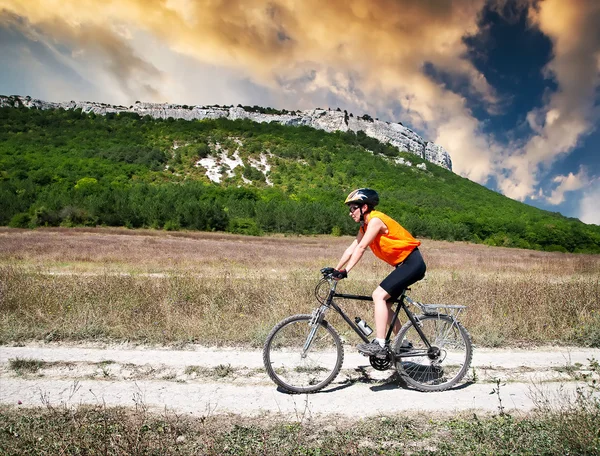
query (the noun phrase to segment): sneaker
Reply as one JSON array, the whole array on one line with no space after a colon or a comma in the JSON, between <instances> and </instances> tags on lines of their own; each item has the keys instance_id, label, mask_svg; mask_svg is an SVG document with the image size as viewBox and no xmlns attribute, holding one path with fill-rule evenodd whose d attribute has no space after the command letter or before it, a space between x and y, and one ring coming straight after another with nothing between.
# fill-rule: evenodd
<instances>
[{"instance_id":1,"label":"sneaker","mask_svg":"<svg viewBox=\"0 0 600 456\"><path fill-rule=\"evenodd\" d=\"M365 343L357 345L357 348L360 353L367 356L387 356L387 352L386 348L382 347L376 340L369 343Z\"/></svg>"}]
</instances>

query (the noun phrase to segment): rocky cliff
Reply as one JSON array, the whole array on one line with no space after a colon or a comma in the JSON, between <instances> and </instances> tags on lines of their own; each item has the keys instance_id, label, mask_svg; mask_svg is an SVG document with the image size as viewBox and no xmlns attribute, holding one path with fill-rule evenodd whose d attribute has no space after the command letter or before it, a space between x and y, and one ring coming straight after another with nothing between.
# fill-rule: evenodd
<instances>
[{"instance_id":1,"label":"rocky cliff","mask_svg":"<svg viewBox=\"0 0 600 456\"><path fill-rule=\"evenodd\" d=\"M385 143L389 143L402 151L407 151L445 168L451 170L452 164L450 155L443 147L426 140L408 128L399 123L392 123L375 120L368 116L356 117L344 111L317 109L301 111L281 111L271 110L267 114L263 108L235 107L210 107L138 102L128 107L95 102L48 102L25 96L0 96L0 107L22 107L42 109L80 109L84 112L105 115L109 113L133 112L143 116L148 115L154 118L196 120L221 118L236 119L247 119L257 122L276 122L286 125L298 126L303 125L330 132L337 131L362 131L367 135Z\"/></svg>"}]
</instances>

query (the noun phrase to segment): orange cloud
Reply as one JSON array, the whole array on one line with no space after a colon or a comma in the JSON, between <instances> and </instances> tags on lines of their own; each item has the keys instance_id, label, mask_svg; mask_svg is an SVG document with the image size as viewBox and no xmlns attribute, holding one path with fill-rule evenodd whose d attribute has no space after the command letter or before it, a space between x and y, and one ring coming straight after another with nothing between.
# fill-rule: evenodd
<instances>
[{"instance_id":1,"label":"orange cloud","mask_svg":"<svg viewBox=\"0 0 600 456\"><path fill-rule=\"evenodd\" d=\"M33 25L42 26L60 21L63 31L53 27L52 33L81 34L81 30L91 26L99 36L112 33L117 25L143 30L159 37L175 50L209 63L243 67L260 78L268 79L274 75L284 75L297 67L326 66L358 72L367 88L391 90L418 83L424 62L431 62L459 75L468 77L478 92L491 100L493 91L479 73L461 56L465 48L461 41L464 34L475 30L477 15L484 0L448 3L387 0L322 1L308 0L298 2L289 0L261 1L253 0L223 1L161 0L79 1L37 0L0 0L0 6L28 19ZM90 43L82 39L79 44L85 47ZM118 62L118 47L113 47ZM389 76L379 78L380 72Z\"/></svg>"}]
</instances>

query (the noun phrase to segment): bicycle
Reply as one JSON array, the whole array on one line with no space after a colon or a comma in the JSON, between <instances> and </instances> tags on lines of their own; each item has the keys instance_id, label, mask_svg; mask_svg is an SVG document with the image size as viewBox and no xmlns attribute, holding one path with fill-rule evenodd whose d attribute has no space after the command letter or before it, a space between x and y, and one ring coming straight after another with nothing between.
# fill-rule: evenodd
<instances>
[{"instance_id":1,"label":"bicycle","mask_svg":"<svg viewBox=\"0 0 600 456\"><path fill-rule=\"evenodd\" d=\"M383 357L369 356L371 367L382 371L394 367L407 385L424 392L443 391L452 387L462 380L469 368L472 358L472 342L469 333L458 320L458 316L467 307L459 305L427 305L412 300L406 293L407 289L393 303L397 304L386 337L387 354ZM322 390L334 380L339 373L343 364L344 352L342 341L336 329L324 319L326 312L331 309L335 310L363 341L370 342L366 334L351 320L334 299L344 299L372 301L370 296L336 293L338 281L333 278L334 269L329 267L321 270L322 278L315 289L315 294L321 305L310 314L293 315L276 324L267 337L263 351L263 362L269 377L280 387L289 393L312 393ZM392 332L401 308L409 318L399 331L395 339L391 341ZM421 313L415 316L405 302L418 308Z\"/></svg>"}]
</instances>

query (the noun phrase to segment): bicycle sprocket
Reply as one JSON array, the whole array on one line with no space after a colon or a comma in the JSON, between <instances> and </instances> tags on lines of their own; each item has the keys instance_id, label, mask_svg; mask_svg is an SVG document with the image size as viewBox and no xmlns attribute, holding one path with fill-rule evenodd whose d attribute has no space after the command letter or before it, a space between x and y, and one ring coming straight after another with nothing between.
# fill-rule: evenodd
<instances>
[{"instance_id":1,"label":"bicycle sprocket","mask_svg":"<svg viewBox=\"0 0 600 456\"><path fill-rule=\"evenodd\" d=\"M384 371L389 369L391 364L391 359L389 355L388 353L388 355L385 359L383 358L379 358L375 356L370 356L369 359L371 366L375 369L380 371Z\"/></svg>"}]
</instances>

